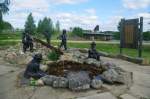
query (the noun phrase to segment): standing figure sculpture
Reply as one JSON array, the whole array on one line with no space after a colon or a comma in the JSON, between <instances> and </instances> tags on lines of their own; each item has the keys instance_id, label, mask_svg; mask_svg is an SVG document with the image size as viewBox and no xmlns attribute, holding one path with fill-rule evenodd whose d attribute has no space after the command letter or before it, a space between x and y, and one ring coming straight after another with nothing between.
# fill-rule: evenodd
<instances>
[{"instance_id":1,"label":"standing figure sculpture","mask_svg":"<svg viewBox=\"0 0 150 99\"><path fill-rule=\"evenodd\" d=\"M35 55L30 63L28 64L24 74L24 77L29 79L29 78L33 77L31 78L38 79L46 75L46 73L41 70L40 69L40 64L42 60L42 54L35 54Z\"/></svg>"},{"instance_id":2,"label":"standing figure sculpture","mask_svg":"<svg viewBox=\"0 0 150 99\"><path fill-rule=\"evenodd\" d=\"M33 51L33 40L31 36L29 35L27 31L26 31L24 32L23 32L22 36L23 50L24 54L26 52L29 47L31 52Z\"/></svg>"},{"instance_id":3,"label":"standing figure sculpture","mask_svg":"<svg viewBox=\"0 0 150 99\"><path fill-rule=\"evenodd\" d=\"M65 50L67 50L67 37L66 30L64 28L62 35L61 34L60 38L62 41L61 40L60 48L64 47Z\"/></svg>"},{"instance_id":4,"label":"standing figure sculpture","mask_svg":"<svg viewBox=\"0 0 150 99\"><path fill-rule=\"evenodd\" d=\"M96 48L96 44L97 43L93 42L91 43L91 47L89 51L88 52L88 58L92 58L98 60L100 60L100 55L97 51Z\"/></svg>"}]
</instances>

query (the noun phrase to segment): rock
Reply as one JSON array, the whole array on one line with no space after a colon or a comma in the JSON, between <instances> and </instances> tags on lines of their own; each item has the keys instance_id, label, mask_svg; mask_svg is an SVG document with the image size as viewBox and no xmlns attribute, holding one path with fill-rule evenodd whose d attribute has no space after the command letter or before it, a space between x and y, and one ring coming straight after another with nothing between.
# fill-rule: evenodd
<instances>
[{"instance_id":1,"label":"rock","mask_svg":"<svg viewBox=\"0 0 150 99\"><path fill-rule=\"evenodd\" d=\"M90 85L88 84L84 84L84 85L76 87L77 88L70 89L74 91L79 91L86 90L90 88Z\"/></svg>"},{"instance_id":2,"label":"rock","mask_svg":"<svg viewBox=\"0 0 150 99\"><path fill-rule=\"evenodd\" d=\"M40 69L45 72L48 70L48 66L46 65L40 65Z\"/></svg>"},{"instance_id":3,"label":"rock","mask_svg":"<svg viewBox=\"0 0 150 99\"><path fill-rule=\"evenodd\" d=\"M38 80L37 80L35 85L38 86L44 86L44 82L40 79Z\"/></svg>"},{"instance_id":4,"label":"rock","mask_svg":"<svg viewBox=\"0 0 150 99\"><path fill-rule=\"evenodd\" d=\"M65 54L61 56L59 60L65 61L66 60L73 60L73 58L72 54L68 53L65 53Z\"/></svg>"},{"instance_id":5,"label":"rock","mask_svg":"<svg viewBox=\"0 0 150 99\"><path fill-rule=\"evenodd\" d=\"M67 74L67 77L69 81L69 88L74 91L76 91L85 90L90 88L90 81L91 81L88 73L84 71L79 71L81 72L71 72Z\"/></svg>"},{"instance_id":6,"label":"rock","mask_svg":"<svg viewBox=\"0 0 150 99\"><path fill-rule=\"evenodd\" d=\"M119 76L117 72L113 69L110 69L106 71L101 75L104 81L110 83L114 83L117 79L118 75Z\"/></svg>"},{"instance_id":7,"label":"rock","mask_svg":"<svg viewBox=\"0 0 150 99\"><path fill-rule=\"evenodd\" d=\"M53 63L53 61L46 61L47 62L43 63L47 65Z\"/></svg>"},{"instance_id":8,"label":"rock","mask_svg":"<svg viewBox=\"0 0 150 99\"><path fill-rule=\"evenodd\" d=\"M114 63L110 62L101 62L101 66L103 70L106 70L115 68L116 66Z\"/></svg>"},{"instance_id":9,"label":"rock","mask_svg":"<svg viewBox=\"0 0 150 99\"><path fill-rule=\"evenodd\" d=\"M14 52L10 53L9 52L6 56L6 60L12 62L10 61L14 62L12 61L16 61L17 57L17 54Z\"/></svg>"},{"instance_id":10,"label":"rock","mask_svg":"<svg viewBox=\"0 0 150 99\"><path fill-rule=\"evenodd\" d=\"M64 60L71 61L72 61L80 63L84 63L84 59L87 58L84 53L80 53L79 51L75 51L71 53L63 53L65 54L61 56L59 60L62 61L66 61Z\"/></svg>"},{"instance_id":11,"label":"rock","mask_svg":"<svg viewBox=\"0 0 150 99\"><path fill-rule=\"evenodd\" d=\"M133 76L132 72L129 72L125 71L119 67L115 67L112 69L110 69L104 72L103 73L101 76L105 82L111 83L115 83L115 82L128 85L129 86L131 86L133 82Z\"/></svg>"},{"instance_id":12,"label":"rock","mask_svg":"<svg viewBox=\"0 0 150 99\"><path fill-rule=\"evenodd\" d=\"M67 79L63 77L56 77L58 78L53 81L53 85L52 86L56 88L67 88L68 86L68 79Z\"/></svg>"},{"instance_id":13,"label":"rock","mask_svg":"<svg viewBox=\"0 0 150 99\"><path fill-rule=\"evenodd\" d=\"M48 75L41 78L41 79L44 83L46 85L52 86L53 84L53 80L54 82L57 78L57 77L52 75Z\"/></svg>"},{"instance_id":14,"label":"rock","mask_svg":"<svg viewBox=\"0 0 150 99\"><path fill-rule=\"evenodd\" d=\"M17 64L20 65L26 65L31 61L33 57L28 55L22 55L18 57L16 61Z\"/></svg>"},{"instance_id":15,"label":"rock","mask_svg":"<svg viewBox=\"0 0 150 99\"><path fill-rule=\"evenodd\" d=\"M47 85L57 88L67 88L68 86L68 79L67 79L63 77L57 77L52 75L48 75L46 76L41 78L42 81Z\"/></svg>"},{"instance_id":16,"label":"rock","mask_svg":"<svg viewBox=\"0 0 150 99\"><path fill-rule=\"evenodd\" d=\"M98 89L102 87L103 83L100 79L93 79L91 82L91 87L95 89Z\"/></svg>"},{"instance_id":17,"label":"rock","mask_svg":"<svg viewBox=\"0 0 150 99\"><path fill-rule=\"evenodd\" d=\"M96 60L97 59L87 58L89 59L85 59L84 63L85 61L85 63L90 65L94 65L98 67L102 66L101 65L101 62Z\"/></svg>"},{"instance_id":18,"label":"rock","mask_svg":"<svg viewBox=\"0 0 150 99\"><path fill-rule=\"evenodd\" d=\"M88 50L90 49L84 48L82 49L77 49L82 53L88 53Z\"/></svg>"}]
</instances>

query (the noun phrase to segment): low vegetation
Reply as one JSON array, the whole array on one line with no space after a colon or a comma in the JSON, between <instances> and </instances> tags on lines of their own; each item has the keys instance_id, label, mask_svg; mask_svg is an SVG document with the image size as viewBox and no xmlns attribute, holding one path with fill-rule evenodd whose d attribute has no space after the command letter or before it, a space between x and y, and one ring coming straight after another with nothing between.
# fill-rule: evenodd
<instances>
[{"instance_id":1,"label":"low vegetation","mask_svg":"<svg viewBox=\"0 0 150 99\"><path fill-rule=\"evenodd\" d=\"M5 45L6 46L14 45L21 42L20 37L21 39L21 33L9 33L5 34L1 33L0 36L1 34L0 39L0 46L2 49ZM113 55L115 55L119 54L119 44L112 44L106 43L108 44L101 42L97 42L97 50L109 53ZM74 41L76 42L69 42L68 45L69 47L74 48L89 48L90 46L90 42L78 42ZM134 57L138 57L138 50L134 49L129 49L125 48L124 50L123 48L123 53L129 56ZM144 45L143 48L143 57L149 59L150 61L150 45ZM56 53L51 52L53 53L49 53L48 57L51 59L57 59L58 56L54 54ZM54 46L58 46L59 44L60 43L56 40L52 41L52 43Z\"/></svg>"},{"instance_id":2,"label":"low vegetation","mask_svg":"<svg viewBox=\"0 0 150 99\"><path fill-rule=\"evenodd\" d=\"M51 52L49 52L47 57L49 57L47 58L53 61L55 61L59 59L60 55L53 51Z\"/></svg>"}]
</instances>

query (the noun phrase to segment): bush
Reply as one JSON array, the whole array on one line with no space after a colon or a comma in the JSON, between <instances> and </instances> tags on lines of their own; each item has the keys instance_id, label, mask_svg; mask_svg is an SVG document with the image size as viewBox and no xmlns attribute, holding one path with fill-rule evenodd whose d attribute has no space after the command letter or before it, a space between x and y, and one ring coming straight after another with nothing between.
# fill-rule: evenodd
<instances>
[{"instance_id":1,"label":"bush","mask_svg":"<svg viewBox=\"0 0 150 99\"><path fill-rule=\"evenodd\" d=\"M72 32L72 34L80 37L83 37L83 29L79 27L75 27Z\"/></svg>"},{"instance_id":2,"label":"bush","mask_svg":"<svg viewBox=\"0 0 150 99\"><path fill-rule=\"evenodd\" d=\"M114 39L116 40L120 40L120 32L115 32L113 36Z\"/></svg>"},{"instance_id":3,"label":"bush","mask_svg":"<svg viewBox=\"0 0 150 99\"><path fill-rule=\"evenodd\" d=\"M150 41L150 32L146 31L148 32L144 32L143 35L143 39L146 41Z\"/></svg>"},{"instance_id":4,"label":"bush","mask_svg":"<svg viewBox=\"0 0 150 99\"><path fill-rule=\"evenodd\" d=\"M59 59L60 55L57 53L53 51L48 54L48 59L49 59L53 61L57 61Z\"/></svg>"}]
</instances>

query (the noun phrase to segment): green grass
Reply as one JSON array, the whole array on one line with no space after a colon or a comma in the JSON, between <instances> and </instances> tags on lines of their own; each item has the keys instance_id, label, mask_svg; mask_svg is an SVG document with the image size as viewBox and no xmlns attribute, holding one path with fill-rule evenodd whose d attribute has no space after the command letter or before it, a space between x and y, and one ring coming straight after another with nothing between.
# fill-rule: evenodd
<instances>
[{"instance_id":1,"label":"green grass","mask_svg":"<svg viewBox=\"0 0 150 99\"><path fill-rule=\"evenodd\" d=\"M119 54L119 49L120 51L119 46L119 44L111 44L97 43L97 50L109 53L110 54L115 55ZM138 57L138 50L134 49L130 49L124 48L123 50L123 54L133 57ZM68 46L72 48L89 48L90 47L90 43L68 43ZM143 54L142 54L144 58L145 58L150 60L150 46L148 45L144 45L143 48ZM58 42L56 43L57 42L53 42L53 45L58 45Z\"/></svg>"},{"instance_id":2,"label":"green grass","mask_svg":"<svg viewBox=\"0 0 150 99\"><path fill-rule=\"evenodd\" d=\"M119 45L117 44L111 44L97 43L97 50L109 53L110 54L115 55L119 54ZM82 43L70 42L69 44L68 42L68 47L71 48L88 48L90 47L90 43L89 42L87 43ZM123 54L133 57L138 57L138 50L134 49L129 49L125 48L124 50L123 48ZM20 42L21 41L11 40L0 40L0 47L8 46L12 46ZM143 48L143 57L146 58L150 60L150 45L144 45ZM53 45L58 46L59 44L59 42L52 42Z\"/></svg>"},{"instance_id":3,"label":"green grass","mask_svg":"<svg viewBox=\"0 0 150 99\"><path fill-rule=\"evenodd\" d=\"M11 40L9 39L13 40L17 40L21 38L21 33L0 33L0 40Z\"/></svg>"},{"instance_id":4,"label":"green grass","mask_svg":"<svg viewBox=\"0 0 150 99\"><path fill-rule=\"evenodd\" d=\"M11 41L7 40L9 41L5 40L6 41L0 40L0 47L8 46L12 46L18 44L20 42L13 40L15 41L9 40Z\"/></svg>"},{"instance_id":5,"label":"green grass","mask_svg":"<svg viewBox=\"0 0 150 99\"><path fill-rule=\"evenodd\" d=\"M3 48L7 46L7 47L12 46L20 42L21 42L21 33L0 33L0 48ZM110 54L115 55L119 54L119 44L110 44L108 43L106 44L102 42L97 42L97 50L109 53ZM89 48L90 46L90 42L69 42L68 45L69 48ZM138 51L135 49L125 49L127 48L123 49L123 53L129 56L133 57L137 57L138 55ZM149 59L150 61L150 45L144 45L143 48L143 57ZM52 41L52 44L55 45L59 45L59 41L58 43L57 40ZM53 38L57 38L57 35L54 35Z\"/></svg>"}]
</instances>

